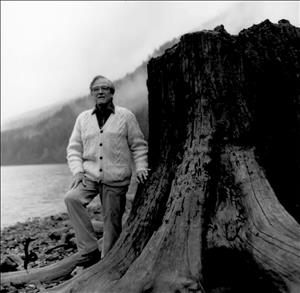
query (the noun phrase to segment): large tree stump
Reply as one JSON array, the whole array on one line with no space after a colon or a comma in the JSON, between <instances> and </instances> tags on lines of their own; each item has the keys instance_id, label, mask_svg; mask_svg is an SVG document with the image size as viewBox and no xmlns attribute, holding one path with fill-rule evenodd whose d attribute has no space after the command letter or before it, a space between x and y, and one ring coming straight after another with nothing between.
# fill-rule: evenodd
<instances>
[{"instance_id":1,"label":"large tree stump","mask_svg":"<svg viewBox=\"0 0 300 293\"><path fill-rule=\"evenodd\" d=\"M299 192L300 180L299 140L300 128L300 30L285 21L275 24L267 21L243 31L237 36L229 35L221 25L213 31L205 31L184 35L180 42L160 57L150 60L148 67L150 160L152 172L147 184L139 187L127 222L117 243L104 259L78 276L55 288L55 292L270 292L300 292L300 230L299 226L300 204Z\"/></svg>"}]
</instances>

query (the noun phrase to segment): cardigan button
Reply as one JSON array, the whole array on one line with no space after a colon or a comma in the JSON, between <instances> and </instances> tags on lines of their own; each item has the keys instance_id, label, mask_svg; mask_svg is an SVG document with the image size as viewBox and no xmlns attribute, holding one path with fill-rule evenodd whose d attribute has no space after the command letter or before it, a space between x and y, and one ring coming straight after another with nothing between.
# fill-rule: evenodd
<instances>
[{"instance_id":1,"label":"cardigan button","mask_svg":"<svg viewBox=\"0 0 300 293\"><path fill-rule=\"evenodd\" d=\"M102 160L103 158L101 155L100 159Z\"/></svg>"},{"instance_id":2,"label":"cardigan button","mask_svg":"<svg viewBox=\"0 0 300 293\"><path fill-rule=\"evenodd\" d=\"M100 133L103 133L103 130L100 130Z\"/></svg>"},{"instance_id":3,"label":"cardigan button","mask_svg":"<svg viewBox=\"0 0 300 293\"><path fill-rule=\"evenodd\" d=\"M100 172L102 172L102 169L99 169Z\"/></svg>"},{"instance_id":4,"label":"cardigan button","mask_svg":"<svg viewBox=\"0 0 300 293\"><path fill-rule=\"evenodd\" d=\"M99 146L102 146L104 144L100 143Z\"/></svg>"}]
</instances>

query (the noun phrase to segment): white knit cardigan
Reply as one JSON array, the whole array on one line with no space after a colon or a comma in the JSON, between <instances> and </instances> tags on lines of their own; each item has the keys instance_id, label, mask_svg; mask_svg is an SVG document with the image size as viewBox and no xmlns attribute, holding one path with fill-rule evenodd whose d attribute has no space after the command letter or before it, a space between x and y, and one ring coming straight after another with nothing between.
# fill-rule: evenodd
<instances>
[{"instance_id":1,"label":"white knit cardigan","mask_svg":"<svg viewBox=\"0 0 300 293\"><path fill-rule=\"evenodd\" d=\"M67 148L67 156L68 164L73 175L82 171L89 179L111 185L124 185L129 184L132 172L131 167L132 158L135 164L136 171L148 169L147 155L148 151L148 145L144 138L135 116L132 112L125 108L119 106L115 106L115 113L112 113L102 128L99 128L98 122L95 114L92 114L93 109L87 110L81 113L77 118Z\"/></svg>"}]
</instances>

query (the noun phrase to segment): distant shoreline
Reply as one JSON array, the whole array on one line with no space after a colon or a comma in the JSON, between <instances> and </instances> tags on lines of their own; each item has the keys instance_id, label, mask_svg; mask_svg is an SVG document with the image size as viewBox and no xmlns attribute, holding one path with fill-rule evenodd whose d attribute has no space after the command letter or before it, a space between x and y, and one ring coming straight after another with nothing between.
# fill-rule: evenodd
<instances>
[{"instance_id":1,"label":"distant shoreline","mask_svg":"<svg viewBox=\"0 0 300 293\"><path fill-rule=\"evenodd\" d=\"M42 162L34 162L36 163L31 163L15 164L3 164L5 165L1 164L0 166L3 167L19 167L26 166L26 167L30 166L47 165L67 165L67 162L46 162L48 163Z\"/></svg>"},{"instance_id":2,"label":"distant shoreline","mask_svg":"<svg viewBox=\"0 0 300 293\"><path fill-rule=\"evenodd\" d=\"M6 225L1 227L1 234L4 233L6 233L8 229L9 230L14 229L20 226L27 226L36 222L36 221L40 221L44 219L48 219L59 218L68 214L65 212L59 212L57 213L52 215L40 216L29 218L25 219L27 220L22 220L15 222L17 223L10 224L6 224Z\"/></svg>"}]
</instances>

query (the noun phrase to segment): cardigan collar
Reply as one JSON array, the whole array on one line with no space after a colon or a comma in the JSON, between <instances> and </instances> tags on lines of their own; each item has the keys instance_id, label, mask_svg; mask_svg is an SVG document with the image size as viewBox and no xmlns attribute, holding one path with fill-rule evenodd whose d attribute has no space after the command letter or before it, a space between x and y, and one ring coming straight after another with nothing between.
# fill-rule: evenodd
<instances>
[{"instance_id":1,"label":"cardigan collar","mask_svg":"<svg viewBox=\"0 0 300 293\"><path fill-rule=\"evenodd\" d=\"M112 101L108 103L108 104L100 106L99 105L94 108L91 114L96 114L96 112L101 113L113 113L114 115L115 111L115 107Z\"/></svg>"}]
</instances>

